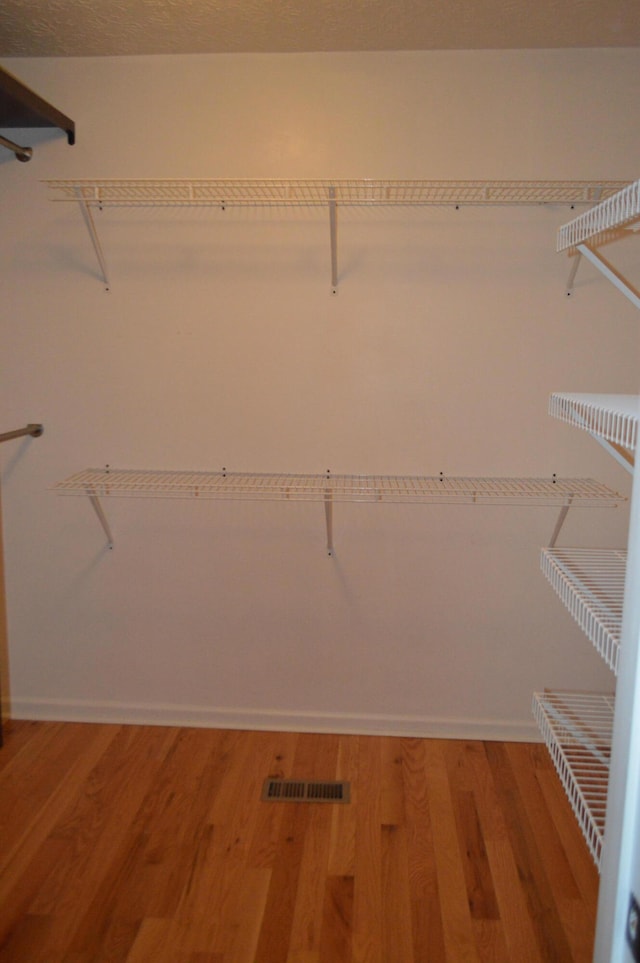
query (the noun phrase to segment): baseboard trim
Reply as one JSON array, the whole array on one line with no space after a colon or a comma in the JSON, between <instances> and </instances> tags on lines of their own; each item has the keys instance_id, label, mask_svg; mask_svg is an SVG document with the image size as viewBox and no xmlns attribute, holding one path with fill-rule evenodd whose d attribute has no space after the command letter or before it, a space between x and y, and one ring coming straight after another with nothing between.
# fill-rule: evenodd
<instances>
[{"instance_id":1,"label":"baseboard trim","mask_svg":"<svg viewBox=\"0 0 640 963\"><path fill-rule=\"evenodd\" d=\"M286 731L431 738L451 738L496 741L541 742L541 738L535 722L469 718L439 718L403 715L378 715L347 713L332 713L195 706L168 704L139 704L74 700L21 699L12 697L10 718L26 720L154 725L276 731Z\"/></svg>"}]
</instances>

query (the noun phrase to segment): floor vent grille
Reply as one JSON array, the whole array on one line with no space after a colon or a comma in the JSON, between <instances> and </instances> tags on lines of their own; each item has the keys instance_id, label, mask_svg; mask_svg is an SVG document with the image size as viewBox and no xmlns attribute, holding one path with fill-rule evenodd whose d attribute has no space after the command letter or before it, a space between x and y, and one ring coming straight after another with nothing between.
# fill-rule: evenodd
<instances>
[{"instance_id":1,"label":"floor vent grille","mask_svg":"<svg viewBox=\"0 0 640 963\"><path fill-rule=\"evenodd\" d=\"M264 782L261 799L265 801L350 803L350 784L346 782L326 782L299 780L289 780L269 778Z\"/></svg>"}]
</instances>

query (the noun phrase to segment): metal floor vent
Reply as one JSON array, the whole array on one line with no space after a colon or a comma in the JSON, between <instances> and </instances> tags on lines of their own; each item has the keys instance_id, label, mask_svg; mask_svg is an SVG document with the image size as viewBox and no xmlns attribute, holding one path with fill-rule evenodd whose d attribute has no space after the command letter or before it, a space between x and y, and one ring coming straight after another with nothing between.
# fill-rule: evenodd
<instances>
[{"instance_id":1,"label":"metal floor vent","mask_svg":"<svg viewBox=\"0 0 640 963\"><path fill-rule=\"evenodd\" d=\"M328 782L297 780L289 780L268 778L264 782L261 799L265 801L301 802L313 802L350 803L350 784L346 782Z\"/></svg>"}]
</instances>

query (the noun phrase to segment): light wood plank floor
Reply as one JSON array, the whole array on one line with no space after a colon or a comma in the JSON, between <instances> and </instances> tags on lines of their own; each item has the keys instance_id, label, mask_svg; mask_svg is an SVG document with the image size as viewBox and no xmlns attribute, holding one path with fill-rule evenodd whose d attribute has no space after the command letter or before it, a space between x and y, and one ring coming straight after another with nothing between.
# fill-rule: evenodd
<instances>
[{"instance_id":1,"label":"light wood plank floor","mask_svg":"<svg viewBox=\"0 0 640 963\"><path fill-rule=\"evenodd\" d=\"M0 761L0 961L6 963L448 963L587 963L591 958L599 878L545 750L539 745L132 726L14 721L8 724ZM351 780L351 804L261 803L261 785L267 776Z\"/></svg>"}]
</instances>

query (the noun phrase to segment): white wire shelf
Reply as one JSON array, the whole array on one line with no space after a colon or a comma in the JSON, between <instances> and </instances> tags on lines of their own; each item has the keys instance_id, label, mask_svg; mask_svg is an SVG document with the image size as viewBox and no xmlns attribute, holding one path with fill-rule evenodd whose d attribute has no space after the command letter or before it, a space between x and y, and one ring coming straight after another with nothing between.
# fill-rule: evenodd
<instances>
[{"instance_id":1,"label":"white wire shelf","mask_svg":"<svg viewBox=\"0 0 640 963\"><path fill-rule=\"evenodd\" d=\"M636 451L640 410L640 395L605 394L553 393L550 398L549 411L551 415L562 421L587 431L596 439L619 447L630 453Z\"/></svg>"},{"instance_id":2,"label":"white wire shelf","mask_svg":"<svg viewBox=\"0 0 640 963\"><path fill-rule=\"evenodd\" d=\"M541 552L541 567L544 574L569 612L613 672L617 675L622 619L627 553L623 550L609 549L547 548Z\"/></svg>"},{"instance_id":3,"label":"white wire shelf","mask_svg":"<svg viewBox=\"0 0 640 963\"><path fill-rule=\"evenodd\" d=\"M194 180L166 179L78 180L45 180L54 201L76 202L79 206L92 242L106 289L110 286L108 269L96 227L95 211L113 207L125 208L148 207L215 207L225 210L232 207L324 207L329 215L332 294L338 294L338 207L429 206L477 206L567 204L590 204L619 190L623 181L446 181L349 179L345 180L301 179L202 179Z\"/></svg>"},{"instance_id":4,"label":"white wire shelf","mask_svg":"<svg viewBox=\"0 0 640 963\"><path fill-rule=\"evenodd\" d=\"M329 497L336 501L367 502L418 502L480 504L540 504L560 507L569 504L591 507L616 504L625 500L624 496L591 479L458 477L438 476L394 476L339 474L264 474L252 473L115 469L85 469L56 484L53 489L61 494L116 496L324 501Z\"/></svg>"},{"instance_id":5,"label":"white wire shelf","mask_svg":"<svg viewBox=\"0 0 640 963\"><path fill-rule=\"evenodd\" d=\"M81 201L90 206L262 206L325 206L332 202L353 206L372 205L475 205L592 204L619 191L625 181L594 181L466 180L302 179L145 179L62 180L44 181L57 201Z\"/></svg>"},{"instance_id":6,"label":"white wire shelf","mask_svg":"<svg viewBox=\"0 0 640 963\"><path fill-rule=\"evenodd\" d=\"M596 865L600 868L604 835L615 699L613 695L547 691L533 694L533 712L537 723Z\"/></svg>"},{"instance_id":7,"label":"white wire shelf","mask_svg":"<svg viewBox=\"0 0 640 963\"><path fill-rule=\"evenodd\" d=\"M562 251L573 247L630 223L640 216L640 180L630 184L603 200L591 209L583 213L559 229L557 237L557 250Z\"/></svg>"},{"instance_id":8,"label":"white wire shelf","mask_svg":"<svg viewBox=\"0 0 640 963\"><path fill-rule=\"evenodd\" d=\"M592 479L522 478L477 478L437 476L381 476L317 474L268 474L221 472L114 469L85 469L54 485L54 490L63 495L82 495L89 498L112 548L113 538L99 498L112 496L135 497L302 501L322 502L325 510L328 554L333 556L333 502L370 502L555 506L560 510L550 544L554 545L571 505L586 507L615 506L626 498Z\"/></svg>"}]
</instances>

